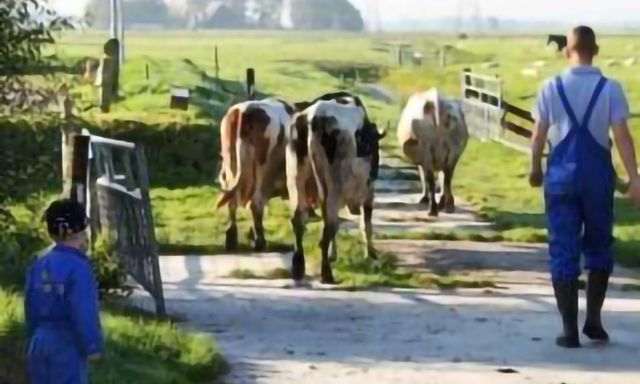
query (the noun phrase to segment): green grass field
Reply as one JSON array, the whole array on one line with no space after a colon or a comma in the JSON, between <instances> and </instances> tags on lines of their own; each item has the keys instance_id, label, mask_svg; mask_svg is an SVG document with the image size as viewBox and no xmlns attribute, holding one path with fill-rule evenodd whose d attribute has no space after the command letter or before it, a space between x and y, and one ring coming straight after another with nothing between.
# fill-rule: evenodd
<instances>
[{"instance_id":1,"label":"green grass field","mask_svg":"<svg viewBox=\"0 0 640 384\"><path fill-rule=\"evenodd\" d=\"M249 32L198 32L130 33L127 38L126 59L122 81L122 100L106 115L89 106L96 104L96 88L65 76L59 76L58 81L72 81L74 98L83 118L90 121L133 120L149 123L183 122L210 125L212 139L217 133L218 120L228 98L212 105L198 99L187 112L168 109L170 87L174 85L192 88L210 83L214 72L214 46L220 49L221 76L227 86L241 90L246 67L256 68L258 89L261 93L280 97L292 102L309 99L326 92L343 89L362 95L373 118L382 126L389 124L393 131L404 101L411 93L436 86L453 96L459 95L460 71L467 66L479 72L498 74L504 79L507 101L527 109L532 105L539 83L564 67L564 59L544 46L544 36L475 38L461 41L449 37L418 35L355 35ZM454 192L470 203L486 218L496 223L494 230L478 232L406 233L402 237L530 242L546 241L541 191L529 188L527 183L528 157L497 144L472 141L460 163L454 183ZM104 312L111 356L107 365L96 369L95 380L100 383L208 382L223 369L223 363L210 340L176 330L170 323L155 321L139 314L110 309ZM218 169L210 169L211 185L196 185L172 189L155 187L151 192L158 240L162 254L214 254L223 251L226 210L216 211L214 205L220 191L213 181ZM339 236L340 259L336 266L336 277L346 285L433 286L444 288L467 284L452 277L416 275L398 270L392 254L375 261L363 260L359 236L343 232ZM4 356L20 359L16 347L21 341L21 297L2 287L0 291L0 306L7 309L0 314L0 371L19 367ZM378 49L383 42L405 41L428 49L446 44L453 46L452 64L443 69L434 66L398 68L391 54ZM640 266L640 224L635 220L637 213L620 197L617 201L618 224L615 229L619 258L627 265ZM71 64L85 56L99 57L106 33L87 31L63 34L51 52ZM269 205L264 221L271 250L289 249L293 241L289 210L284 201L274 200ZM640 37L603 37L601 61L614 58L621 61L634 55L640 43ZM640 101L640 79L636 76L637 68L619 65L604 68L606 74L620 80L628 94L633 112ZM33 230L36 212L55 195L47 192L10 206L25 229ZM314 276L318 270L318 242L322 223L309 223L305 244L311 264L308 272ZM364 83L378 83L396 95L396 102L386 103ZM537 78L523 77L519 72L539 59L546 62ZM240 213L240 240L247 250L246 233L250 225L248 212ZM343 81L341 74L356 66L360 68L357 82ZM635 112L630 125L638 138L636 147L640 149L640 114ZM383 144L386 151L398 153L395 136L392 132ZM499 64L497 68L483 69L482 62L493 61ZM248 271L235 271L236 277L252 277ZM274 271L271 277L286 277L285 271ZM388 238L389 234L375 233L377 238ZM145 66L149 66L150 78L145 77Z\"/></svg>"},{"instance_id":2,"label":"green grass field","mask_svg":"<svg viewBox=\"0 0 640 384\"><path fill-rule=\"evenodd\" d=\"M241 87L246 67L254 67L257 73L257 87L260 92L293 101L308 99L329 91L343 88L363 96L374 119L383 126L388 123L393 130L404 101L411 93L435 86L454 96L459 95L460 71L465 68L488 74L499 74L504 81L507 100L528 110L533 103L540 81L564 69L566 63L564 57L545 46L545 36L471 38L467 40L458 40L451 37L412 34L386 35L352 35L231 32L217 33L166 32L162 33L133 33L128 36L123 82L124 99L107 115L91 110L84 116L93 120L112 119L135 119L149 121L190 121L211 124L211 134L216 136L219 112L200 104L186 112L167 109L170 85L194 87L205 84L214 73L214 47L218 46L220 57L220 77ZM526 156L496 144L472 141L463 157L454 181L456 193L476 207L480 213L497 224L495 231L430 234L406 234L407 237L462 238L534 242L546 239L541 191L529 188L527 184L528 160ZM164 250L171 253L189 251L215 252L221 249L227 213L214 211L213 204L217 197L217 186L176 190L159 189L152 192L158 224L158 236ZM635 75L637 68L622 66L622 61L633 56L640 43L640 38L632 36L606 36L601 38L600 64L614 58L619 65L603 68L606 75L620 80L627 92L632 109L640 102L640 80ZM451 45L450 66L398 67L392 54L379 50L381 44L401 41L428 49L444 45ZM98 32L64 34L55 49L57 55L69 61L86 56L97 56L106 35ZM617 205L618 223L615 233L625 261L635 262L635 243L640 240L640 227L632 221L636 213L620 198ZM275 200L270 206L266 226L271 244L277 249L291 244L292 237L288 222L288 210L284 203ZM397 96L397 103L383 103L362 82L379 83ZM351 66L366 66L359 75L361 82L344 82L336 72ZM545 62L537 78L523 77L519 71L541 60ZM86 85L78 88L84 97L83 104L92 103L94 89ZM394 135L390 133L383 146L388 152L398 153ZM307 239L309 245L317 244L318 227L313 224ZM640 114L634 113L631 122L632 131L640 133ZM484 69L483 62L497 62L498 68ZM145 79L145 64L150 66L150 80ZM247 215L243 215L243 226L248 229ZM640 150L640 137L635 146Z\"/></svg>"}]
</instances>

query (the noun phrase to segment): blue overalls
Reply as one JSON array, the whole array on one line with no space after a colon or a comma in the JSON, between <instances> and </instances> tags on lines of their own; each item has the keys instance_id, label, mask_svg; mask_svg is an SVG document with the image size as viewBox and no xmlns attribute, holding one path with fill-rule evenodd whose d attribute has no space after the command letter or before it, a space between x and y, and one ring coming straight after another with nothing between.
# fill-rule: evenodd
<instances>
[{"instance_id":1,"label":"blue overalls","mask_svg":"<svg viewBox=\"0 0 640 384\"><path fill-rule=\"evenodd\" d=\"M97 288L89 262L85 254L78 250L57 245L48 254L36 261L27 274L25 301L25 312L28 341L28 370L32 384L67 384L88 383L87 359L90 355L101 354L103 349L103 339L99 316Z\"/></svg>"},{"instance_id":2,"label":"blue overalls","mask_svg":"<svg viewBox=\"0 0 640 384\"><path fill-rule=\"evenodd\" d=\"M582 124L578 121L568 101L561 78L557 77L556 87L566 114L571 124L571 129L567 135L552 151L548 160L545 182L545 201L548 220L549 248L551 259L551 275L554 283L562 283L576 279L581 275L580 262L581 253L585 255L585 269L611 273L613 268L612 246L613 242L613 206L615 182L615 174L610 151L597 142L589 131L588 126L591 116L602 91L607 82L605 76L600 79L590 100Z\"/></svg>"}]
</instances>

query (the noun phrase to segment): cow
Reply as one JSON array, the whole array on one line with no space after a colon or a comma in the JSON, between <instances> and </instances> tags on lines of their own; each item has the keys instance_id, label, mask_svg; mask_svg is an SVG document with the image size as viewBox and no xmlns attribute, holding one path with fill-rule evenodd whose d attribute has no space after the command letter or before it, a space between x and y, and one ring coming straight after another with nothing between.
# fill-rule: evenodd
<instances>
[{"instance_id":1,"label":"cow","mask_svg":"<svg viewBox=\"0 0 640 384\"><path fill-rule=\"evenodd\" d=\"M567 47L568 43L568 41L567 36L563 35L558 35L550 34L549 36L548 34L547 46L551 44L551 43L555 43L557 48L557 52L560 52Z\"/></svg>"},{"instance_id":2,"label":"cow","mask_svg":"<svg viewBox=\"0 0 640 384\"><path fill-rule=\"evenodd\" d=\"M452 213L455 209L455 202L451 187L452 180L456 166L467 144L468 138L468 131L462 110L458 102L440 97L438 90L434 88L426 92L418 93L411 96L402 113L397 130L398 142L408 160L419 167L423 190L420 202L430 206L429 216L438 216L438 211L443 210L448 213ZM444 174L444 189L439 203L436 203L436 189L435 184L436 176L441 170Z\"/></svg>"},{"instance_id":3,"label":"cow","mask_svg":"<svg viewBox=\"0 0 640 384\"><path fill-rule=\"evenodd\" d=\"M279 196L286 197L285 150L286 145L285 138L287 129L291 124L294 108L283 101L275 99L267 99L258 101L247 101L232 106L222 120L220 130L222 167L218 178L224 193L217 204L218 208L228 204L230 222L226 234L225 244L227 251L235 250L238 245L238 236L236 220L236 213L238 206L249 206L252 213L253 221L251 236L255 242L254 249L259 252L266 249L266 241L264 235L263 219L264 207L269 198Z\"/></svg>"},{"instance_id":4,"label":"cow","mask_svg":"<svg viewBox=\"0 0 640 384\"><path fill-rule=\"evenodd\" d=\"M346 205L352 214L360 214L361 228L366 245L366 256L373 258L377 257L372 242L372 218L374 194L374 181L377 176L379 140L385 135L378 133L377 126L371 122L360 99L344 92L326 95L307 103L298 103L295 108L300 111L294 116L287 138L286 162L287 184L290 204L293 212L292 225L296 237L292 262L292 273L294 280L299 281L305 277L305 260L302 240L308 216L309 208L320 205L324 224L320 245L322 255L321 278L323 283L335 284L330 262L337 258L335 237L339 227L338 210Z\"/></svg>"}]
</instances>

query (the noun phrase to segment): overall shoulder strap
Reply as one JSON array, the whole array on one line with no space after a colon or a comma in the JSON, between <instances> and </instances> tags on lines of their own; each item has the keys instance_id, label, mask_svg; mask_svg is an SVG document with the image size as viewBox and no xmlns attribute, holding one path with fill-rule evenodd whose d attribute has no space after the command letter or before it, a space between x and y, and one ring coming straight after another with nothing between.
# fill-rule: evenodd
<instances>
[{"instance_id":1,"label":"overall shoulder strap","mask_svg":"<svg viewBox=\"0 0 640 384\"><path fill-rule=\"evenodd\" d=\"M583 127L588 127L588 124L591 117L596 104L602 92L604 87L607 82L607 78L603 76L600 79L597 84L591 99L588 105L583 121Z\"/></svg>"},{"instance_id":2,"label":"overall shoulder strap","mask_svg":"<svg viewBox=\"0 0 640 384\"><path fill-rule=\"evenodd\" d=\"M579 124L577 119L570 105L566 95L565 89L560 76L557 76L555 81L558 94L563 105L565 111L569 117L570 121L573 126L578 126Z\"/></svg>"}]
</instances>

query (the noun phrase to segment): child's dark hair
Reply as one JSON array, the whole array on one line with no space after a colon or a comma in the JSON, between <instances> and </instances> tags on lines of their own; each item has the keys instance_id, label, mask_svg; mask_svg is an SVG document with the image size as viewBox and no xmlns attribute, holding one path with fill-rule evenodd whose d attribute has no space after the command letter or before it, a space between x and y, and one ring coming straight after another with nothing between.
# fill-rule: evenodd
<instances>
[{"instance_id":1,"label":"child's dark hair","mask_svg":"<svg viewBox=\"0 0 640 384\"><path fill-rule=\"evenodd\" d=\"M574 28L573 33L574 40L573 41L573 47L571 47L581 55L596 56L599 51L599 47L596 40L596 35L594 31L591 27L582 25Z\"/></svg>"},{"instance_id":2,"label":"child's dark hair","mask_svg":"<svg viewBox=\"0 0 640 384\"><path fill-rule=\"evenodd\" d=\"M53 201L47 209L45 214L45 218L49 235L56 240L65 240L71 235L83 231L88 225L84 208L77 202L67 199Z\"/></svg>"}]
</instances>

